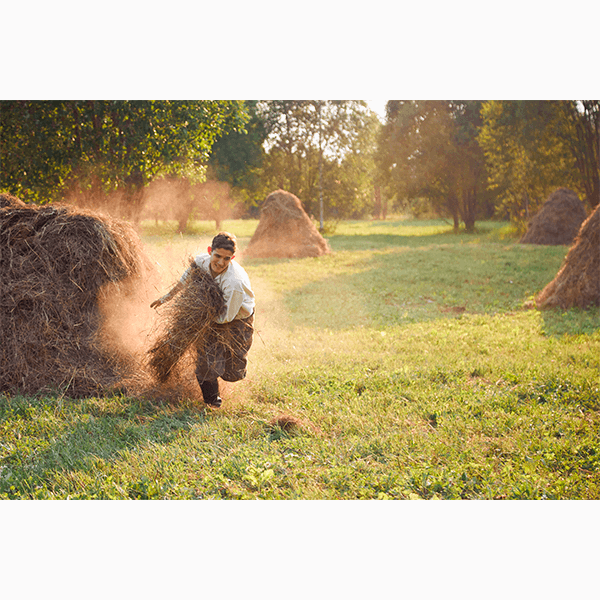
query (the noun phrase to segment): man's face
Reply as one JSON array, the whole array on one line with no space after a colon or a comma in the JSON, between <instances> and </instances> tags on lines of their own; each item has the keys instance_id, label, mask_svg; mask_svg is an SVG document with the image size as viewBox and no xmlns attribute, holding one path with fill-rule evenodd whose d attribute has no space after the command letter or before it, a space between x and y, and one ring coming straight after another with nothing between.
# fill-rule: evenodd
<instances>
[{"instance_id":1,"label":"man's face","mask_svg":"<svg viewBox=\"0 0 600 600\"><path fill-rule=\"evenodd\" d=\"M213 250L208 246L208 252L210 255L210 268L215 276L223 273L228 267L234 256L232 251L221 248L217 248Z\"/></svg>"}]
</instances>

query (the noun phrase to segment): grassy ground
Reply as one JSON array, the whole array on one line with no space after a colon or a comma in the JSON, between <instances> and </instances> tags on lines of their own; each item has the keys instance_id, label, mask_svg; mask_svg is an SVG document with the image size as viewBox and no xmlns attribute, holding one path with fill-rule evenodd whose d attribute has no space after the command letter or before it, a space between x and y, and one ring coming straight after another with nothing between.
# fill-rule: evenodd
<instances>
[{"instance_id":1,"label":"grassy ground","mask_svg":"<svg viewBox=\"0 0 600 600\"><path fill-rule=\"evenodd\" d=\"M241 258L257 292L256 334L246 381L224 385L225 404L221 411L207 411L196 400L178 406L158 405L123 396L74 400L60 396L32 398L0 394L0 498L161 499L598 499L600 495L600 317L597 310L539 312L526 306L557 272L568 248L521 246L512 238L510 228L498 223L482 223L476 233L453 235L447 222L385 221L341 223L329 240L334 253L320 258L243 260L243 254L257 221L226 222L223 227L239 234ZM195 223L195 236L176 236L169 226L146 223L143 236L150 254L159 262L165 287L179 275L186 255L205 248L214 232L210 223Z\"/></svg>"}]
</instances>

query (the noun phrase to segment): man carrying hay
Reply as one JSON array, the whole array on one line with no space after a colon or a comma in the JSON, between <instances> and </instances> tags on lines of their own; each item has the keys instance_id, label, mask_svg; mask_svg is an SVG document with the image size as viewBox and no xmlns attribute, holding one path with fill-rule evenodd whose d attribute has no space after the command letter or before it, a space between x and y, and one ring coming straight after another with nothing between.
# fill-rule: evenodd
<instances>
[{"instance_id":1,"label":"man carrying hay","mask_svg":"<svg viewBox=\"0 0 600 600\"><path fill-rule=\"evenodd\" d=\"M231 382L242 380L246 376L247 358L253 339L253 328L255 301L249 278L245 270L233 260L237 249L236 237L228 232L220 232L213 239L206 253L196 256L177 284L165 295L151 304L153 309L167 302L184 289L187 280L193 273L194 269L200 269L202 273L210 275L223 294L225 307L214 319L212 326L205 331L203 343L199 348L196 369L196 376L203 394L204 402L211 407L221 407L222 401L219 392L218 378Z\"/></svg>"}]
</instances>

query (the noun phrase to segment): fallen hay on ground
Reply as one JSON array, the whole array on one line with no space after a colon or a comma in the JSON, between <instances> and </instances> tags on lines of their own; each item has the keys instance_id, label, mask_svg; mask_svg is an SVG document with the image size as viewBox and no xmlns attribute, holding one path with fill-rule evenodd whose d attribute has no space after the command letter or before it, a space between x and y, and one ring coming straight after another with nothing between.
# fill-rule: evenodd
<instances>
[{"instance_id":1,"label":"fallen hay on ground","mask_svg":"<svg viewBox=\"0 0 600 600\"><path fill-rule=\"evenodd\" d=\"M316 257L331 252L327 242L321 235L309 217L304 210L300 201L295 195L283 190L277 190L268 195L262 207L258 226L245 252L245 256L260 258L274 257L281 258Z\"/></svg>"},{"instance_id":2,"label":"fallen hay on ground","mask_svg":"<svg viewBox=\"0 0 600 600\"><path fill-rule=\"evenodd\" d=\"M200 268L192 260L190 273L186 280L184 289L171 300L164 305L159 334L149 353L148 364L151 372L161 385L180 376L182 365L192 366L196 351L202 351L203 343L216 318L226 308L222 292L209 273Z\"/></svg>"},{"instance_id":3,"label":"fallen hay on ground","mask_svg":"<svg viewBox=\"0 0 600 600\"><path fill-rule=\"evenodd\" d=\"M587 215L585 208L575 192L566 188L559 188L549 196L539 211L533 218L529 224L527 232L520 238L520 243L527 244L550 245L571 245Z\"/></svg>"},{"instance_id":4,"label":"fallen hay on ground","mask_svg":"<svg viewBox=\"0 0 600 600\"><path fill-rule=\"evenodd\" d=\"M536 299L536 303L539 308L547 308L558 307L565 309L573 307L586 308L593 305L600 306L600 207L597 207L587 220L583 224L573 245L566 256L562 266L556 276L542 291Z\"/></svg>"},{"instance_id":5,"label":"fallen hay on ground","mask_svg":"<svg viewBox=\"0 0 600 600\"><path fill-rule=\"evenodd\" d=\"M0 327L2 338L0 353L0 391L31 394L60 390L73 398L100 394L116 385L136 367L130 354L106 350L101 337L103 319L98 301L109 292L126 295L132 292L136 281L147 278L150 263L145 259L141 241L131 226L122 221L88 211L60 205L36 207L3 195L0 213Z\"/></svg>"}]
</instances>

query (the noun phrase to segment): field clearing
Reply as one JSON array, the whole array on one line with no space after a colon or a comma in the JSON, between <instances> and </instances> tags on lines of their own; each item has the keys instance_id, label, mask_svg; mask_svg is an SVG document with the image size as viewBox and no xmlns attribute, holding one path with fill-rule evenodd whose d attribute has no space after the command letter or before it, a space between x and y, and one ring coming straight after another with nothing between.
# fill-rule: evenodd
<instances>
[{"instance_id":1,"label":"field clearing","mask_svg":"<svg viewBox=\"0 0 600 600\"><path fill-rule=\"evenodd\" d=\"M333 253L319 258L244 260L243 254L258 221L225 222L222 227L239 235L239 259L250 275L257 296L256 333L247 380L223 386L225 401L221 411L208 411L192 402L178 406L156 405L125 396L73 400L60 396L34 398L0 395L0 498L113 499L592 499L600 498L600 317L598 309L542 312L528 308L534 295L556 275L568 248L518 245L505 223L482 222L474 234L453 234L447 222L392 219L384 222L343 222L328 239ZM194 223L195 235L177 236L170 224L144 223L142 236L150 255L158 262L165 289L181 274L187 256L206 249L214 232L214 223Z\"/></svg>"}]
</instances>

